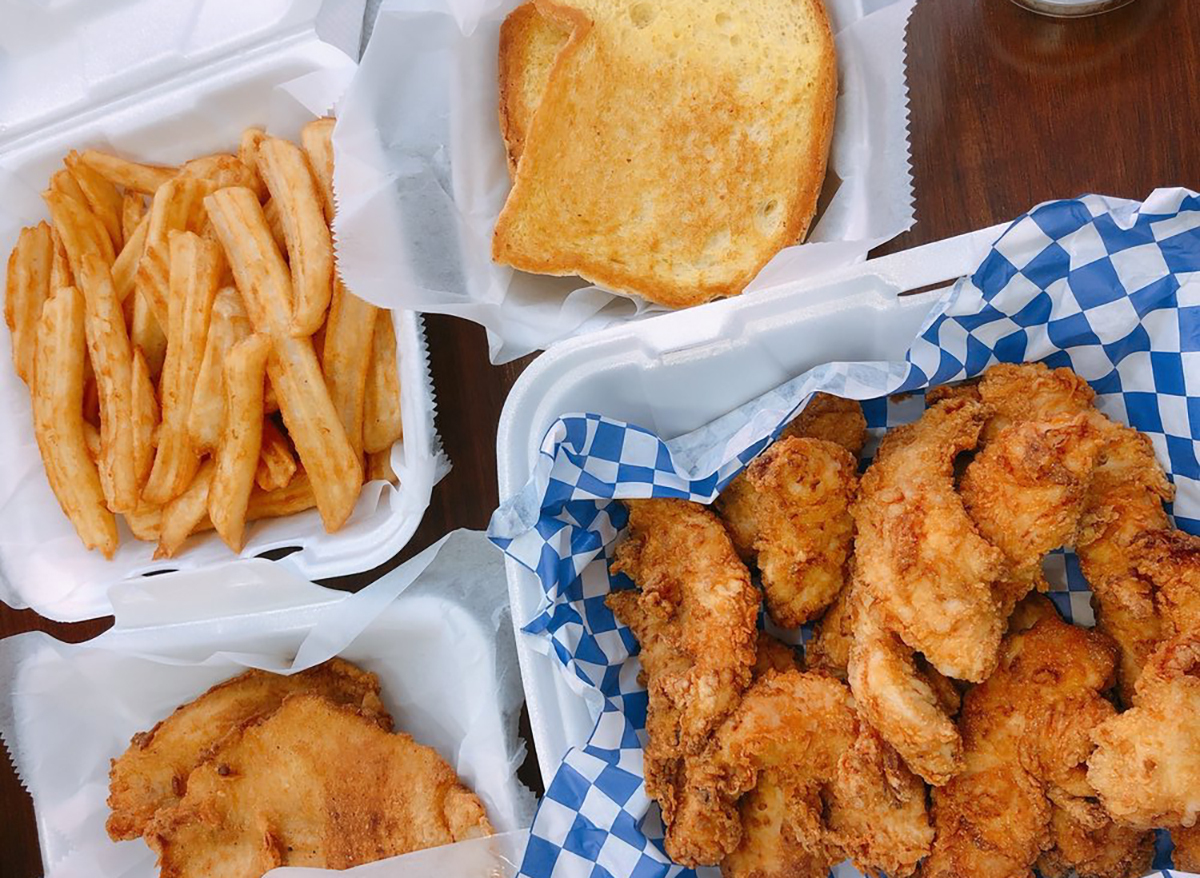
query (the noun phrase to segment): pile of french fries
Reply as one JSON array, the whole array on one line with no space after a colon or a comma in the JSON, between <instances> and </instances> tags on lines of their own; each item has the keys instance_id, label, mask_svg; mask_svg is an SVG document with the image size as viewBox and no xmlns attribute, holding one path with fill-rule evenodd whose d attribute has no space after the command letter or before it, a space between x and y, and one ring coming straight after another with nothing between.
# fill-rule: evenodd
<instances>
[{"instance_id":1,"label":"pile of french fries","mask_svg":"<svg viewBox=\"0 0 1200 878\"><path fill-rule=\"evenodd\" d=\"M156 557L173 557L193 533L214 528L231 550L242 550L247 521L291 514L315 506L330 533L347 522L365 480L397 481L389 463L392 446L402 435L396 342L391 314L352 295L336 272L330 225L334 216L332 118L304 127L300 146L252 128L244 133L237 153L200 157L177 167L145 165L92 150L69 154L43 194L52 221L23 229L8 262L5 309L16 371L31 391L34 429L49 483L84 544L111 559L119 544L116 515L123 516L136 539L157 542Z\"/></svg>"}]
</instances>

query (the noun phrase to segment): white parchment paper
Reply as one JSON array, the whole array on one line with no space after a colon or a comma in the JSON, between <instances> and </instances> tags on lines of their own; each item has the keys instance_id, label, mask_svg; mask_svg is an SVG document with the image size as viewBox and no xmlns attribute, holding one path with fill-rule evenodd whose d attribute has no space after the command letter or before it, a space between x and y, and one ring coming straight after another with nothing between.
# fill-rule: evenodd
<instances>
[{"instance_id":1,"label":"white parchment paper","mask_svg":"<svg viewBox=\"0 0 1200 878\"><path fill-rule=\"evenodd\" d=\"M492 230L511 186L498 124L497 53L500 22L520 0L390 0L382 5L368 48L342 105L334 138L341 158L335 173L340 208L337 227L348 282L361 295L383 306L453 314L487 327L492 361L502 363L565 338L664 310L634 297L609 293L576 278L550 278L518 272L490 261ZM908 140L904 31L915 0L826 0L837 33L840 91L828 179L841 182L805 244L782 250L747 289L751 291L805 278L864 258L871 248L903 232L914 223Z\"/></svg>"},{"instance_id":2,"label":"white parchment paper","mask_svg":"<svg viewBox=\"0 0 1200 878\"><path fill-rule=\"evenodd\" d=\"M0 38L0 215L0 254L8 254L21 228L48 216L39 194L68 150L95 147L150 162L177 162L209 152L235 150L244 127L258 125L275 134L295 139L305 122L329 112L346 89L355 68L365 0L275 0L249 4L236 0L133 0L120 4L31 5L27 0L0 0ZM153 561L154 545L137 542L122 526L122 543L113 562L85 550L50 489L34 438L28 390L12 369L9 332L0 330L0 526L0 600L18 608L31 606L52 619L73 621L111 613L107 589L130 577L165 569L195 569L225 562L233 557L213 533L192 538L179 557L167 563ZM336 534L327 534L316 511L250 525L242 557L253 557L271 549L301 547L280 562L309 580L375 567L397 552L414 532L428 506L433 486L449 470L434 427L435 403L420 317L409 312L395 313L405 438L393 448L392 461L401 488L380 481L366 486L348 524ZM7 88L14 83L40 91L41 103Z\"/></svg>"},{"instance_id":3,"label":"white parchment paper","mask_svg":"<svg viewBox=\"0 0 1200 878\"><path fill-rule=\"evenodd\" d=\"M479 532L456 531L358 594L346 595L293 579L283 568L265 561L238 562L219 569L127 584L114 596L118 620L115 628L84 644L68 646L38 632L0 640L0 734L11 755L19 777L33 798L49 878L153 878L155 857L141 840L113 843L105 834L109 761L124 751L134 733L148 729L179 705L250 666L290 674L338 655L380 676L383 700L399 729L437 750L481 797L497 833L508 833L529 826L534 797L515 777L526 751L516 732L522 697L501 557ZM481 856L478 848L464 853L426 854L421 863L468 861ZM490 849L496 856L513 854L503 839Z\"/></svg>"}]
</instances>

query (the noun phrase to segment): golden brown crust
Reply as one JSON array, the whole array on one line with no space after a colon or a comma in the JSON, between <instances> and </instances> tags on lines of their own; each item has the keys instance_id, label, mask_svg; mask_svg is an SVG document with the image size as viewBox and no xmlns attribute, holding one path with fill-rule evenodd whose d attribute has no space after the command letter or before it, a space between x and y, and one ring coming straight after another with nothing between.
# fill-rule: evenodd
<instances>
[{"instance_id":1,"label":"golden brown crust","mask_svg":"<svg viewBox=\"0 0 1200 878\"><path fill-rule=\"evenodd\" d=\"M608 289L635 294L670 307L683 307L739 293L779 250L806 236L823 183L834 122L837 87L836 55L831 28L821 0L805 0L803 14L815 26L818 50L810 71L811 89L803 95L804 104L812 107L811 137L786 196L764 202L765 217L782 206L783 220L753 241L742 238L755 221L748 213L731 214L726 204L717 212L673 186L679 215L696 214L699 225L677 224L674 232L652 219L636 227L637 239L623 245L617 242L618 227L624 236L634 224L594 215L581 205L568 205L562 196L570 193L544 177L574 167L547 126L554 125L561 135L572 122L559 112L578 90L572 76L576 67L606 49L601 38L587 40L592 20L577 8L547 0L536 0L537 10L572 27L571 35L557 55L542 102L556 109L540 124L536 115L522 152L532 156L530 167L517 180L494 229L493 259L525 271L551 275L577 274ZM710 124L728 127L729 131L713 142L736 144L748 153L736 162L737 169L766 164L764 155L745 133L727 120L749 112L750 104L711 85ZM635 159L613 156L607 169L594 169L613 188L609 175ZM711 245L722 255L729 246L737 246L737 260L721 255L697 268ZM746 211L761 209L752 199L737 198ZM562 216L546 217L545 204L557 204ZM558 221L570 217L572 227L588 231L577 235ZM739 222L745 228L733 230L734 240L717 244ZM686 234L689 243L671 249L672 234L677 242ZM687 127L696 129L694 110L688 110ZM654 150L648 150L639 158L652 161ZM722 216L722 226L705 218ZM595 106L579 95L580 106ZM616 222L610 231L594 231ZM581 119L578 124L585 130L590 123ZM598 80L590 75L579 82ZM677 150L669 158L679 161Z\"/></svg>"},{"instance_id":2,"label":"golden brown crust","mask_svg":"<svg viewBox=\"0 0 1200 878\"><path fill-rule=\"evenodd\" d=\"M569 38L569 30L562 28L556 20L540 13L533 0L528 0L508 14L501 26L499 48L499 111L501 131L505 142L510 176L515 177L525 139L558 50Z\"/></svg>"},{"instance_id":3,"label":"golden brown crust","mask_svg":"<svg viewBox=\"0 0 1200 878\"><path fill-rule=\"evenodd\" d=\"M379 726L390 731L392 720L379 698L378 677L338 658L289 677L253 669L214 686L147 731L135 735L124 755L112 761L108 804L112 811L107 822L107 831L114 841L139 837L158 810L175 804L185 793L189 774L225 742L238 736L245 726L273 713L288 695L307 692L319 694L335 702L354 705L373 717Z\"/></svg>"}]
</instances>

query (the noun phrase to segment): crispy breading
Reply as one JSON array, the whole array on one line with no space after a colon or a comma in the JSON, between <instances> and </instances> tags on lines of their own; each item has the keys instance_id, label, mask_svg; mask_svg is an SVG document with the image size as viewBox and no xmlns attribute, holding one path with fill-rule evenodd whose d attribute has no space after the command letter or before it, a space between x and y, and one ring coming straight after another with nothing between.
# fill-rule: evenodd
<instances>
[{"instance_id":1,"label":"crispy breading","mask_svg":"<svg viewBox=\"0 0 1200 878\"><path fill-rule=\"evenodd\" d=\"M1040 563L1046 554L1072 540L1084 508L1089 483L1104 441L1103 435L1086 413L1035 421L1017 421L997 432L967 467L958 487L966 509L984 537L1003 552L1009 568L993 588L1005 619L1024 595L1034 588L1046 589Z\"/></svg>"},{"instance_id":2,"label":"crispy breading","mask_svg":"<svg viewBox=\"0 0 1200 878\"><path fill-rule=\"evenodd\" d=\"M991 411L971 400L949 400L927 410L919 421L893 430L885 437L875 461L863 477L853 516L858 529L855 547L856 576L864 598L882 615L881 623L912 649L920 651L942 674L971 682L985 679L994 667L1004 625L990 589L1005 567L1002 553L982 537L968 515L954 486L954 462L958 453L973 448Z\"/></svg>"},{"instance_id":3,"label":"crispy breading","mask_svg":"<svg viewBox=\"0 0 1200 878\"><path fill-rule=\"evenodd\" d=\"M1051 807L1050 831L1051 847L1037 860L1037 868L1044 878L1140 878L1151 870L1154 848L1154 832L1121 826L1112 821L1100 804L1085 801L1081 807L1064 807L1053 801Z\"/></svg>"},{"instance_id":4,"label":"crispy breading","mask_svg":"<svg viewBox=\"0 0 1200 878\"><path fill-rule=\"evenodd\" d=\"M817 392L805 408L781 432L779 441L790 437L820 439L840 445L857 458L866 440L866 423L860 402ZM714 507L724 522L736 549L744 561L752 564L757 558L756 542L759 532L759 498L754 486L744 472L736 476L717 498Z\"/></svg>"},{"instance_id":5,"label":"crispy breading","mask_svg":"<svg viewBox=\"0 0 1200 878\"><path fill-rule=\"evenodd\" d=\"M826 869L849 854L862 869L909 875L932 841L922 784L903 765L896 753L859 720L848 688L837 680L819 673L793 671L769 671L747 691L741 703L717 731L704 753L687 762L685 783L673 832L667 836L667 850L675 861L689 866L727 861L726 875L808 875L823 864Z\"/></svg>"},{"instance_id":6,"label":"crispy breading","mask_svg":"<svg viewBox=\"0 0 1200 878\"><path fill-rule=\"evenodd\" d=\"M276 710L288 695L313 692L340 704L349 704L366 712L384 729L391 729L391 718L379 698L378 677L336 657L308 670L286 676L253 669L219 684L180 708L149 731L135 735L124 755L112 761L108 806L113 810L107 821L107 831L114 840L138 838L158 810L176 804L186 791L190 773L230 736L236 736L243 725Z\"/></svg>"},{"instance_id":7,"label":"crispy breading","mask_svg":"<svg viewBox=\"0 0 1200 878\"><path fill-rule=\"evenodd\" d=\"M772 445L749 465L746 475L756 494L758 529L754 544L768 611L775 622L784 628L796 628L818 616L835 598L845 585L848 560L852 550L854 525L850 510L858 485L856 461L849 452L834 443L816 439L789 437Z\"/></svg>"},{"instance_id":8,"label":"crispy breading","mask_svg":"<svg viewBox=\"0 0 1200 878\"><path fill-rule=\"evenodd\" d=\"M1146 532L1135 540L1131 548L1136 572L1153 583L1155 604L1162 621L1164 639L1186 632L1200 630L1200 538L1176 529Z\"/></svg>"},{"instance_id":9,"label":"crispy breading","mask_svg":"<svg viewBox=\"0 0 1200 878\"><path fill-rule=\"evenodd\" d=\"M1167 480L1148 437L1124 425L1113 424L1089 489L1087 504L1074 544L1082 571L1091 586L1098 628L1113 637L1120 650L1118 678L1123 703L1130 704L1143 663L1164 635L1151 584L1136 573L1130 548L1133 541L1146 532L1161 530L1170 526L1162 504L1173 497L1173 487Z\"/></svg>"},{"instance_id":10,"label":"crispy breading","mask_svg":"<svg viewBox=\"0 0 1200 878\"><path fill-rule=\"evenodd\" d=\"M303 694L290 696L272 715L249 722L242 733L222 746L190 776L186 793L177 805L160 811L147 829L146 841L159 856L160 878L257 878L275 866L305 866L338 869L492 833L479 797L466 788L441 756L402 733L393 734L379 727L376 718L350 705L337 705L318 695Z\"/></svg>"},{"instance_id":11,"label":"crispy breading","mask_svg":"<svg viewBox=\"0 0 1200 878\"><path fill-rule=\"evenodd\" d=\"M616 548L612 571L627 573L641 589L633 599L610 594L610 606L642 642L650 701L647 719L649 738L644 759L648 793L660 803L668 827L673 819L675 780L683 756L701 751L711 733L737 703L750 680L756 656L759 597L720 520L708 508L687 501L668 499L628 500L630 536Z\"/></svg>"},{"instance_id":12,"label":"crispy breading","mask_svg":"<svg viewBox=\"0 0 1200 878\"><path fill-rule=\"evenodd\" d=\"M1192 629L1162 643L1149 657L1136 684L1135 706L1095 727L1093 736L1097 747L1088 762L1088 777L1108 812L1119 822L1142 828L1192 826L1200 816L1200 739L1195 726L1200 713L1200 629Z\"/></svg>"},{"instance_id":13,"label":"crispy breading","mask_svg":"<svg viewBox=\"0 0 1200 878\"><path fill-rule=\"evenodd\" d=\"M1092 728L1116 712L1102 694L1113 682L1117 649L1106 636L1045 616L1030 629L1006 635L996 672L967 693L959 720L964 746L965 770L933 793L936 836L933 851L921 870L924 878L1007 878L1027 875L1043 851L1052 848L1052 801L1070 805L1090 794L1080 769L1093 748L1090 736Z\"/></svg>"},{"instance_id":14,"label":"crispy breading","mask_svg":"<svg viewBox=\"0 0 1200 878\"><path fill-rule=\"evenodd\" d=\"M812 636L805 645L804 664L807 669L824 671L842 680L846 679L850 652L853 641L854 613L854 576L851 568L844 587L814 627ZM854 568L852 557L849 567Z\"/></svg>"}]
</instances>

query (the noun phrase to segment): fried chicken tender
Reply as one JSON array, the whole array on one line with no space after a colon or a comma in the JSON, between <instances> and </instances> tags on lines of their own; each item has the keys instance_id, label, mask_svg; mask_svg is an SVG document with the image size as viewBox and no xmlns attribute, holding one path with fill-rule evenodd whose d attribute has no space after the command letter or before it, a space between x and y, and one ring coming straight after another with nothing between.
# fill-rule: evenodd
<instances>
[{"instance_id":1,"label":"fried chicken tender","mask_svg":"<svg viewBox=\"0 0 1200 878\"><path fill-rule=\"evenodd\" d=\"M1135 540L1131 548L1136 572L1153 583L1155 604L1162 621L1162 632L1165 639L1189 631L1200 630L1200 538L1176 529L1147 532Z\"/></svg>"},{"instance_id":2,"label":"fried chicken tender","mask_svg":"<svg viewBox=\"0 0 1200 878\"><path fill-rule=\"evenodd\" d=\"M718 730L703 755L688 763L686 783L673 833L667 840L668 852L676 862L691 866L721 862L726 876L762 876L817 875L849 855L862 870L909 876L932 841L923 787L882 740L858 720L848 688L831 677L806 671L769 672L749 689L739 706Z\"/></svg>"},{"instance_id":3,"label":"fried chicken tender","mask_svg":"<svg viewBox=\"0 0 1200 878\"><path fill-rule=\"evenodd\" d=\"M1141 534L1170 527L1162 503L1173 498L1173 486L1168 482L1148 437L1128 427L1110 423L1107 440L1089 490L1086 508L1074 543L1082 571L1092 588L1098 628L1113 637L1120 650L1118 681L1123 703L1130 705L1142 665L1164 634L1151 583L1136 573L1131 545Z\"/></svg>"},{"instance_id":4,"label":"fried chicken tender","mask_svg":"<svg viewBox=\"0 0 1200 878\"><path fill-rule=\"evenodd\" d=\"M612 571L627 573L641 589L610 594L607 600L618 620L629 626L639 641L649 699L644 767L647 793L662 806L664 822L669 828L673 820L679 775L684 757L702 750L712 732L738 702L750 682L757 655L757 615L760 599L720 520L702 505L674 499L628 500L630 536L616 548Z\"/></svg>"},{"instance_id":5,"label":"fried chicken tender","mask_svg":"<svg viewBox=\"0 0 1200 878\"><path fill-rule=\"evenodd\" d=\"M792 436L817 439L836 443L857 457L865 446L867 426L861 405L857 400L847 399L823 393L816 393L806 407L781 431L780 440Z\"/></svg>"},{"instance_id":6,"label":"fried chicken tender","mask_svg":"<svg viewBox=\"0 0 1200 878\"><path fill-rule=\"evenodd\" d=\"M378 677L336 657L313 668L286 677L253 669L215 686L147 731L134 736L126 752L111 764L108 804L112 811L107 822L107 832L114 841L140 837L158 810L176 804L186 791L190 773L230 736L236 736L245 724L276 710L286 697L299 693L315 693L332 701L357 707L385 729L391 729L392 720L379 698Z\"/></svg>"},{"instance_id":7,"label":"fried chicken tender","mask_svg":"<svg viewBox=\"0 0 1200 878\"><path fill-rule=\"evenodd\" d=\"M885 437L875 461L863 477L853 513L858 530L855 546L856 575L865 600L882 616L880 623L912 649L920 651L942 674L971 682L985 679L994 667L1004 624L990 588L1005 568L1003 554L983 538L968 515L954 486L954 462L958 452L973 449L990 412L987 407L969 400L949 400L929 408L918 422L895 429ZM855 688L856 698L865 697Z\"/></svg>"},{"instance_id":8,"label":"fried chicken tender","mask_svg":"<svg viewBox=\"0 0 1200 878\"><path fill-rule=\"evenodd\" d=\"M1097 803L1076 799L1073 804L1063 806L1051 801L1050 835L1051 847L1037 860L1037 869L1044 878L1140 878L1151 870L1154 850L1154 833L1117 825Z\"/></svg>"},{"instance_id":9,"label":"fried chicken tender","mask_svg":"<svg viewBox=\"0 0 1200 878\"><path fill-rule=\"evenodd\" d=\"M1032 628L1005 636L997 671L967 693L959 721L964 746L965 770L932 794L936 835L932 853L922 866L923 878L1008 878L1027 876L1044 851L1053 849L1053 805L1060 804L1076 815L1081 794L1091 793L1079 768L1092 752L1091 730L1116 712L1102 694L1113 680L1117 649L1105 635L1067 624L1047 613Z\"/></svg>"},{"instance_id":10,"label":"fried chicken tender","mask_svg":"<svg viewBox=\"0 0 1200 878\"><path fill-rule=\"evenodd\" d=\"M489 835L493 832L479 798L462 784L451 767L435 751L400 733L392 734L379 727L376 718L313 694L288 697L277 711L250 724L190 775L187 792L179 803L158 813L147 828L146 841L159 856L160 878L257 878L276 866L306 866L339 869L457 841Z\"/></svg>"},{"instance_id":11,"label":"fried chicken tender","mask_svg":"<svg viewBox=\"0 0 1200 878\"><path fill-rule=\"evenodd\" d=\"M1197 733L1197 721L1200 717L1200 629L1192 629L1162 643L1149 657L1137 682L1133 707L1094 728L1095 751L1088 761L1088 779L1095 788L1106 810L1119 822L1136 827L1192 827L1200 816L1200 737Z\"/></svg>"},{"instance_id":12,"label":"fried chicken tender","mask_svg":"<svg viewBox=\"0 0 1200 878\"><path fill-rule=\"evenodd\" d=\"M847 679L850 652L853 642L855 618L854 576L851 570L846 584L815 626L811 637L805 645L805 667L810 670L821 670L843 681ZM853 567L853 558L848 566Z\"/></svg>"},{"instance_id":13,"label":"fried chicken tender","mask_svg":"<svg viewBox=\"0 0 1200 878\"><path fill-rule=\"evenodd\" d=\"M857 459L866 441L866 422L859 402L817 392L797 417L780 432L780 441L790 437L817 439L838 444ZM725 524L739 554L746 563L754 563L757 556L756 540L759 534L759 499L756 490L744 471L733 479L721 493L714 505Z\"/></svg>"},{"instance_id":14,"label":"fried chicken tender","mask_svg":"<svg viewBox=\"0 0 1200 878\"><path fill-rule=\"evenodd\" d=\"M1000 363L992 366L977 380L957 385L932 388L926 395L927 404L931 405L946 399L969 399L982 402L990 408L992 414L982 432L980 445L986 445L1009 426L1022 421L1043 421L1059 416L1069 416L1093 410L1095 394L1089 385L1071 369L1064 367L1052 370L1042 363Z\"/></svg>"},{"instance_id":15,"label":"fried chicken tender","mask_svg":"<svg viewBox=\"0 0 1200 878\"><path fill-rule=\"evenodd\" d=\"M813 619L833 601L845 584L847 563L853 546L854 525L849 509L858 487L857 462L847 450L831 442L815 439L788 437L772 445L750 464L745 474L756 498L758 529L754 544L768 611L777 625L793 629Z\"/></svg>"},{"instance_id":16,"label":"fried chicken tender","mask_svg":"<svg viewBox=\"0 0 1200 878\"><path fill-rule=\"evenodd\" d=\"M1177 827L1171 831L1171 836L1174 846L1173 861L1176 869L1189 872L1200 872L1200 823L1189 828Z\"/></svg>"},{"instance_id":17,"label":"fried chicken tender","mask_svg":"<svg viewBox=\"0 0 1200 878\"><path fill-rule=\"evenodd\" d=\"M945 784L963 768L962 743L959 732L951 717L953 705L946 702L945 687L935 685L918 664L912 650L896 635L879 624L877 611L867 601L855 611L855 634L849 652L848 681L862 715L900 755L911 770L932 785Z\"/></svg>"},{"instance_id":18,"label":"fried chicken tender","mask_svg":"<svg viewBox=\"0 0 1200 878\"><path fill-rule=\"evenodd\" d=\"M1072 540L1080 519L1095 465L1104 443L1103 435L1087 414L1057 416L1045 421L1016 421L995 433L966 469L958 487L965 506L982 535L1003 553L1009 568L992 588L1006 619L1018 602L1035 587L1044 592L1048 587L1040 568L1044 555Z\"/></svg>"}]
</instances>

